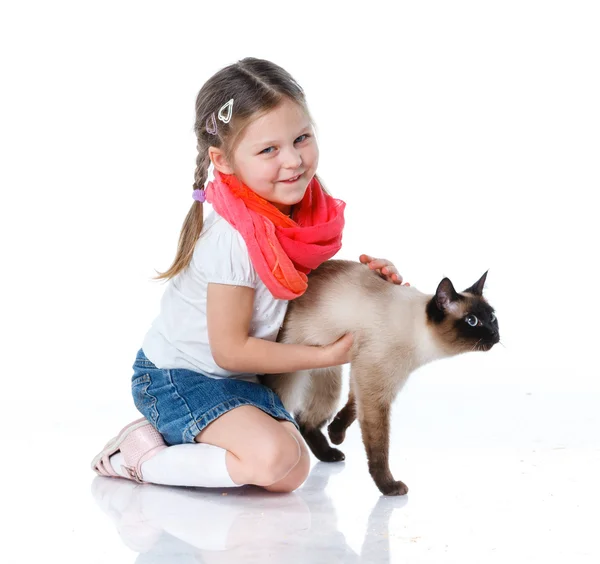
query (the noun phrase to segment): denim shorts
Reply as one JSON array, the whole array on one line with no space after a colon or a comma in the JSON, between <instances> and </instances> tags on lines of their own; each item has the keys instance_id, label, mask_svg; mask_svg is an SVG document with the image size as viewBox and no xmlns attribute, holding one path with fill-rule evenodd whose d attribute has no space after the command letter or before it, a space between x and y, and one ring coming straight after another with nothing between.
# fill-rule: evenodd
<instances>
[{"instance_id":1,"label":"denim shorts","mask_svg":"<svg viewBox=\"0 0 600 564\"><path fill-rule=\"evenodd\" d=\"M159 369L150 361L140 348L133 366L132 393L136 407L153 425L162 435L167 444L194 443L196 437L206 426L225 413L237 407L245 405L254 406L276 419L290 421L298 428L297 424L284 407L279 397L269 388L261 384L230 378L211 378L201 373L185 369Z\"/></svg>"}]
</instances>

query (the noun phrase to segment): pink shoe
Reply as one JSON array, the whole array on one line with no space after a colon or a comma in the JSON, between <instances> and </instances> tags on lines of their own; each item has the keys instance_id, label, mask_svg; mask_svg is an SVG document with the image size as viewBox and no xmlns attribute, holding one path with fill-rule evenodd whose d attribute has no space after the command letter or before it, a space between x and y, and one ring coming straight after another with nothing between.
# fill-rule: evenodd
<instances>
[{"instance_id":1,"label":"pink shoe","mask_svg":"<svg viewBox=\"0 0 600 564\"><path fill-rule=\"evenodd\" d=\"M99 476L116 477L123 477L113 469L108 458L120 450L122 454L126 465L121 467L127 472L129 478L139 483L143 483L141 471L141 465L155 454L167 446L162 436L151 424L147 419L141 418L124 427L117 436L110 440L100 453L93 459L91 467Z\"/></svg>"}]
</instances>

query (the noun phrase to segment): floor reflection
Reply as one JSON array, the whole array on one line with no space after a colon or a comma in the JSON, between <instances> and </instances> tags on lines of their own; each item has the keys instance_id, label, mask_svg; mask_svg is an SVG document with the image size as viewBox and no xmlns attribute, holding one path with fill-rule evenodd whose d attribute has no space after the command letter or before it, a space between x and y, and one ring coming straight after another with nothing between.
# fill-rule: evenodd
<instances>
[{"instance_id":1,"label":"floor reflection","mask_svg":"<svg viewBox=\"0 0 600 564\"><path fill-rule=\"evenodd\" d=\"M370 513L369 521L360 556L350 548L343 533L338 529L336 508L325 490L331 476L344 469L344 464L317 463L303 488L293 493L277 495L252 486L230 489L212 489L167 487L148 484L141 485L125 480L96 477L92 484L92 495L102 510L111 517L123 542L138 554L135 564L185 563L278 562L287 564L376 562L384 564L389 562L389 521L393 510L406 504L407 498L380 498Z\"/></svg>"}]
</instances>

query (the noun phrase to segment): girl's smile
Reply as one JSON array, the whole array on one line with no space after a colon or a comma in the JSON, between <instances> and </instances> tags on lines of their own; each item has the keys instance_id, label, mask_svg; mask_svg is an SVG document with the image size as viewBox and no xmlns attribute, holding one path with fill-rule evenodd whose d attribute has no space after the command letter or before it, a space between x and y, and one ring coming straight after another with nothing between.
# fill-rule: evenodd
<instances>
[{"instance_id":1,"label":"girl's smile","mask_svg":"<svg viewBox=\"0 0 600 564\"><path fill-rule=\"evenodd\" d=\"M302 176L302 174L300 174L295 176L290 178L290 179L284 180L281 182L289 183L293 183L300 179Z\"/></svg>"}]
</instances>

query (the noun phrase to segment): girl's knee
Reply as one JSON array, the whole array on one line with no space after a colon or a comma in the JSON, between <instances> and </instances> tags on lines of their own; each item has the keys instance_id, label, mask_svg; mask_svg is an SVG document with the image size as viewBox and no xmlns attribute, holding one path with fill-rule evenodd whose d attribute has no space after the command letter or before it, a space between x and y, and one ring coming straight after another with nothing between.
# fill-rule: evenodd
<instances>
[{"instance_id":1,"label":"girl's knee","mask_svg":"<svg viewBox=\"0 0 600 564\"><path fill-rule=\"evenodd\" d=\"M307 450L306 452L301 455L300 459L297 464L288 475L289 476L288 485L291 489L288 491L293 491L302 485L306 480L309 474L310 470L310 456Z\"/></svg>"},{"instance_id":2,"label":"girl's knee","mask_svg":"<svg viewBox=\"0 0 600 564\"><path fill-rule=\"evenodd\" d=\"M302 458L302 450L295 437L288 433L282 433L264 440L253 458L254 474L254 478L253 482L257 485L266 486L273 484L281 480L286 476L298 465Z\"/></svg>"},{"instance_id":3,"label":"girl's knee","mask_svg":"<svg viewBox=\"0 0 600 564\"><path fill-rule=\"evenodd\" d=\"M310 468L310 456L307 451L303 453L295 467L281 480L275 483L265 487L268 491L280 493L288 493L293 491L300 487L306 480L309 474Z\"/></svg>"}]
</instances>

